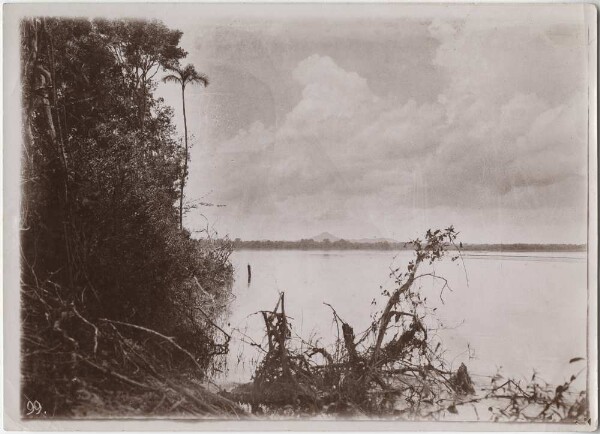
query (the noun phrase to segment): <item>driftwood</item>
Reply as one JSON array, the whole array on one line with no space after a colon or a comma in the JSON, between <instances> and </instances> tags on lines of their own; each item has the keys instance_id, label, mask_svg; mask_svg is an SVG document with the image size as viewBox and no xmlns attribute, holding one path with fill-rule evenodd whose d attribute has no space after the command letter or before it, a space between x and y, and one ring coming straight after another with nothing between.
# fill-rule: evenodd
<instances>
[{"instance_id":1,"label":"driftwood","mask_svg":"<svg viewBox=\"0 0 600 434\"><path fill-rule=\"evenodd\" d=\"M425 239L412 241L416 255L402 274L399 269L391 271L397 287L392 291L383 293L388 296L384 307L367 330L357 335L352 325L341 317L333 306L324 302L331 310L339 333L336 343L330 348L308 342L299 337L301 345L295 345L290 332L291 327L285 312L285 295L281 294L273 310L261 312L265 324L268 348L256 371L254 382L237 388L227 395L233 400L250 403L254 412L265 406L275 412L292 408L299 412L322 411L339 414L366 415L386 415L406 419L437 419L448 413L458 413L462 407L485 402L492 420L531 421L567 421L585 423L589 415L585 393L573 397L568 395L569 388L577 376L572 376L568 382L554 389L534 381L522 387L513 379L496 386L492 378L492 389L479 396L465 364L453 372L444 360L441 342L433 341L430 327L432 311L428 309L415 284L419 279L429 276L443 283L439 296L443 300L443 291L450 288L446 279L431 272L416 274L418 270L443 258L449 245L455 247L456 231L451 227L444 230L427 231ZM323 362L314 361L314 354L322 354ZM583 360L574 357L571 362Z\"/></svg>"},{"instance_id":2,"label":"driftwood","mask_svg":"<svg viewBox=\"0 0 600 434\"><path fill-rule=\"evenodd\" d=\"M338 326L338 340L334 348L329 350L303 341L303 351L294 347L285 307L285 294L281 294L273 310L261 312L266 330L268 350L256 371L254 383L233 391L233 396L243 401L279 408L304 402L310 403L313 408L339 412L378 413L392 410L398 400L411 405L426 399L433 399L458 393L473 393L466 385L471 384L465 367L452 377L441 358L441 351L429 341L427 329L423 322L424 303L412 288L416 280L424 276L416 274L423 262L431 263L442 258L445 247L454 240L456 234L452 227L444 231L428 232L425 241L415 240L415 260L409 264L405 273L394 275L398 287L390 293L380 316L374 320L372 327L357 337L351 324L341 318L333 306L325 303L332 311L335 322ZM323 355L324 364L316 362L312 357L316 354Z\"/></svg>"},{"instance_id":3,"label":"driftwood","mask_svg":"<svg viewBox=\"0 0 600 434\"><path fill-rule=\"evenodd\" d=\"M452 375L449 381L452 385L455 391L459 394L466 395L475 393L473 383L468 373L467 367L462 362L456 373Z\"/></svg>"}]
</instances>

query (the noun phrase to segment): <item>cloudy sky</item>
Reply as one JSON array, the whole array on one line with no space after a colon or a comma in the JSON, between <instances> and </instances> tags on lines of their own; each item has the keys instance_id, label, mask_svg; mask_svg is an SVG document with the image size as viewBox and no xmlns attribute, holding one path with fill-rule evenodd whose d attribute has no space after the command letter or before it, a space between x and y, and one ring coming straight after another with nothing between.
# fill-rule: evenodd
<instances>
[{"instance_id":1,"label":"cloudy sky","mask_svg":"<svg viewBox=\"0 0 600 434\"><path fill-rule=\"evenodd\" d=\"M420 235L428 228L455 225L467 242L586 242L588 80L587 28L583 6L504 6L314 5L288 6L240 6L165 8L160 19L185 33L181 44L189 53L187 60L212 79L209 88L191 87L186 90L188 125L194 137L187 197L226 206L200 208L187 215L186 225L193 230L208 223L220 233L244 239L297 239L328 231L345 238L388 237L403 240ZM177 121L181 124L180 92L175 85L160 85L158 92L176 109Z\"/></svg>"}]
</instances>

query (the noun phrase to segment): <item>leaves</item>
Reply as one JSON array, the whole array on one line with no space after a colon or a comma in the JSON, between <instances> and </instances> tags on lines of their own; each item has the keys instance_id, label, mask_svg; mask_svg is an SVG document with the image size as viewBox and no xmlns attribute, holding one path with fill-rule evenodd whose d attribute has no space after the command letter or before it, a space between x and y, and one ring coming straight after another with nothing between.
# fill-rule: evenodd
<instances>
[{"instance_id":1,"label":"leaves","mask_svg":"<svg viewBox=\"0 0 600 434\"><path fill-rule=\"evenodd\" d=\"M206 87L209 85L209 80L208 76L202 73L196 72L194 65L189 64L182 68L177 66L170 66L165 69L175 72L174 74L170 74L166 76L162 79L165 83L169 82L178 83L184 88L189 84L193 84L195 83L200 84Z\"/></svg>"},{"instance_id":2,"label":"leaves","mask_svg":"<svg viewBox=\"0 0 600 434\"><path fill-rule=\"evenodd\" d=\"M33 159L27 159L24 205L29 211L23 225L33 228L23 236L23 257L35 266L35 275L45 279L53 273L52 280L65 288L65 297L85 302L87 309L97 315L141 322L158 328L174 328L205 355L209 353L211 339L202 328L204 321L190 320L187 312L197 301L188 298L191 277L196 277L209 292L215 292L229 277L231 270L228 260L230 245L225 241L220 245L216 242L209 246L190 239L189 233L178 229L175 203L179 196L179 184L185 159L172 122L173 111L152 93L156 83L153 77L159 69L177 65L186 54L178 45L182 33L155 21L44 18L23 21L22 66L29 69L29 60L35 53L37 65L52 72L54 93L34 91L42 80L34 68L24 75L23 92ZM50 134L46 108L50 105L56 134ZM63 170L63 158L57 150L61 148L68 160L68 170ZM187 73L192 79L203 80L203 75ZM35 280L31 272L24 280Z\"/></svg>"}]
</instances>

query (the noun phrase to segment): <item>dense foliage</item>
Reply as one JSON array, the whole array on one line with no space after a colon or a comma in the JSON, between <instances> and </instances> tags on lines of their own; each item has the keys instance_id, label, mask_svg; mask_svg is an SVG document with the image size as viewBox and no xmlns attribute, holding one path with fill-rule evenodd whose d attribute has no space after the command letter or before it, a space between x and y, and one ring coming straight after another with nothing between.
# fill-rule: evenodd
<instances>
[{"instance_id":1,"label":"dense foliage","mask_svg":"<svg viewBox=\"0 0 600 434\"><path fill-rule=\"evenodd\" d=\"M231 274L228 244L200 244L179 228L177 207L186 158L172 122L172 110L152 94L164 69L176 67L186 54L178 45L182 32L169 29L160 22L35 18L21 22L21 67L23 91L22 239L23 393L28 396L38 395L46 380L52 383L45 392L46 401L55 399L54 413L67 412L67 399L60 400L79 366L65 363L50 349L54 344L64 356L81 329L92 329L84 324L68 324L73 317L80 317L93 324L102 319L137 325L170 336L192 353L199 367L206 369L214 355L226 351L226 342L216 343L218 329L212 326L218 300ZM99 354L97 330L92 344L94 358ZM176 351L175 359L188 360Z\"/></svg>"}]
</instances>

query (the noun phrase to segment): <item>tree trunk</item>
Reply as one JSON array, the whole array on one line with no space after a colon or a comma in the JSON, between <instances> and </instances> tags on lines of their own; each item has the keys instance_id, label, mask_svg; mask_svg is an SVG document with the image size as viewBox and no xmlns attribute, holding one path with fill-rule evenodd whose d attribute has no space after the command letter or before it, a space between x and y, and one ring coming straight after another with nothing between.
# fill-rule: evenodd
<instances>
[{"instance_id":1,"label":"tree trunk","mask_svg":"<svg viewBox=\"0 0 600 434\"><path fill-rule=\"evenodd\" d=\"M288 354L285 341L288 328L287 323L287 318L285 312L284 297L285 293L282 293L280 298L281 302L281 327L279 335L279 347L283 374L286 379L291 380L296 383L292 376L289 364Z\"/></svg>"},{"instance_id":2,"label":"tree trunk","mask_svg":"<svg viewBox=\"0 0 600 434\"><path fill-rule=\"evenodd\" d=\"M371 366L375 366L378 361L382 343L389 323L392 317L392 309L398 302L402 293L411 287L414 281L416 272L420 262L418 260L410 273L406 282L399 288L395 292L389 299L387 304L381 316L377 337L371 360Z\"/></svg>"},{"instance_id":3,"label":"tree trunk","mask_svg":"<svg viewBox=\"0 0 600 434\"><path fill-rule=\"evenodd\" d=\"M180 229L183 230L183 202L185 182L187 176L188 156L188 139L187 124L185 104L185 87L186 86L182 85L182 98L183 106L184 128L185 151L184 160L184 167L181 180L180 205L179 203L179 217Z\"/></svg>"}]
</instances>

